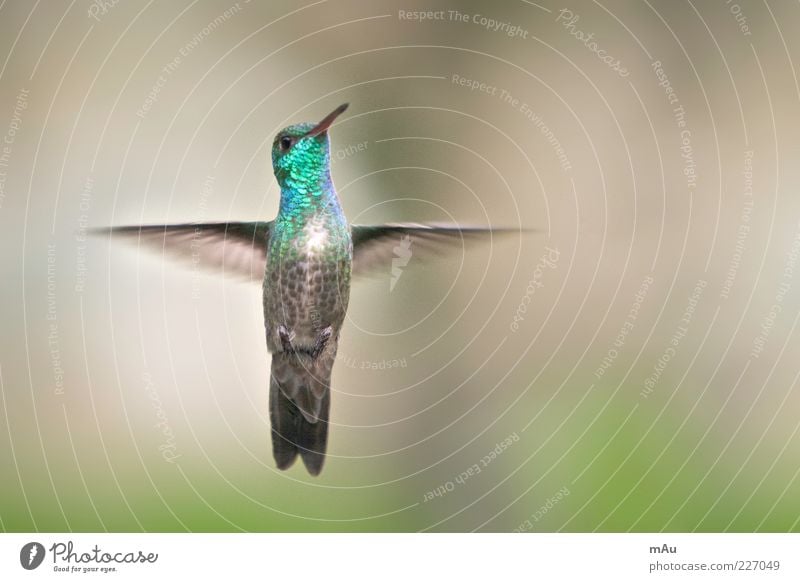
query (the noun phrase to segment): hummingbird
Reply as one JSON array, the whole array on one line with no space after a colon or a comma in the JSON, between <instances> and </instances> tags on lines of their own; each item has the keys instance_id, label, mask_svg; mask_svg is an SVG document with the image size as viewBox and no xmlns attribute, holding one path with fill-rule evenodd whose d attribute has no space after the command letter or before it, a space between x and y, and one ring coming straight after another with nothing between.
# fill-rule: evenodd
<instances>
[{"instance_id":1,"label":"hummingbird","mask_svg":"<svg viewBox=\"0 0 800 582\"><path fill-rule=\"evenodd\" d=\"M349 225L331 177L329 131L334 121L348 108L345 102L317 123L290 124L275 136L271 150L272 167L281 192L277 217L271 221L134 225L104 228L94 231L127 238L183 257L203 266L262 283L266 346L271 355L269 399L273 457L279 470L289 469L299 456L310 475L320 474L326 456L331 395L331 375L348 306L352 277L367 274L379 265L390 265L399 244L406 252L413 243L415 257L439 253L444 248L462 245L466 240L484 238L512 230L442 224L417 224Z\"/></svg>"}]
</instances>

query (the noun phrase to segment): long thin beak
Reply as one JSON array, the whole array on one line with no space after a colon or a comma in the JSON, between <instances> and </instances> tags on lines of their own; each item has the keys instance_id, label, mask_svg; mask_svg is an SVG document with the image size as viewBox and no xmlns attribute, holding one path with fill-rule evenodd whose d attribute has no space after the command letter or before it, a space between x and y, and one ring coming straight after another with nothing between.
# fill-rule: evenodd
<instances>
[{"instance_id":1,"label":"long thin beak","mask_svg":"<svg viewBox=\"0 0 800 582\"><path fill-rule=\"evenodd\" d=\"M327 131L337 117L347 109L349 104L345 102L329 114L307 133L306 132L305 137L310 137L319 135Z\"/></svg>"}]
</instances>

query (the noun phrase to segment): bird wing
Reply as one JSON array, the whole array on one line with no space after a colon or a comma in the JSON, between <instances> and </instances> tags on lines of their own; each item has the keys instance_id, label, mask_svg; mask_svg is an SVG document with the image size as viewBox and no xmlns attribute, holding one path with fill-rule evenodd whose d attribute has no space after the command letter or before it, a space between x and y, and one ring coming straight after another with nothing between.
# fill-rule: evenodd
<instances>
[{"instance_id":1,"label":"bird wing","mask_svg":"<svg viewBox=\"0 0 800 582\"><path fill-rule=\"evenodd\" d=\"M256 282L263 281L266 262L266 253L272 222L228 222L224 223L194 223L164 225L124 226L96 229L95 233L124 238L139 245L169 253L194 265ZM382 267L391 267L395 259L406 265L411 258L424 259L443 255L447 251L465 247L467 243L482 240L492 241L494 237L519 231L515 229L495 229L468 226L406 223L392 223L372 226L352 225L353 259L353 275L358 276L366 275Z\"/></svg>"},{"instance_id":2,"label":"bird wing","mask_svg":"<svg viewBox=\"0 0 800 582\"><path fill-rule=\"evenodd\" d=\"M263 280L266 262L266 251L272 222L223 222L213 223L121 226L96 229L95 234L107 234L113 237L121 237L131 242L170 254L189 263L212 271L217 270L224 274L259 282Z\"/></svg>"},{"instance_id":3,"label":"bird wing","mask_svg":"<svg viewBox=\"0 0 800 582\"><path fill-rule=\"evenodd\" d=\"M353 257L353 274L357 276L368 274L377 268L384 267L389 268L396 259L405 266L412 257L424 259L442 255L447 251L465 247L467 243L481 240L492 241L493 237L519 231L512 229L494 229L479 227L452 225L402 223L392 223L383 225L369 226L352 225Z\"/></svg>"}]
</instances>

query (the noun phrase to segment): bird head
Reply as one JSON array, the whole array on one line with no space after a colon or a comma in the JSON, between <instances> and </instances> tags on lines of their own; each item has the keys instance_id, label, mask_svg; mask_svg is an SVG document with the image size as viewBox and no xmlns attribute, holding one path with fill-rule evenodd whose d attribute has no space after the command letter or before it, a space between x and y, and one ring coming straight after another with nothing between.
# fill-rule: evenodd
<instances>
[{"instance_id":1,"label":"bird head","mask_svg":"<svg viewBox=\"0 0 800 582\"><path fill-rule=\"evenodd\" d=\"M274 173L282 189L305 191L310 190L330 180L329 166L330 162L330 145L327 131L336 118L349 107L345 103L337 108L318 123L304 123L288 126L276 135L272 148L272 158Z\"/></svg>"}]
</instances>

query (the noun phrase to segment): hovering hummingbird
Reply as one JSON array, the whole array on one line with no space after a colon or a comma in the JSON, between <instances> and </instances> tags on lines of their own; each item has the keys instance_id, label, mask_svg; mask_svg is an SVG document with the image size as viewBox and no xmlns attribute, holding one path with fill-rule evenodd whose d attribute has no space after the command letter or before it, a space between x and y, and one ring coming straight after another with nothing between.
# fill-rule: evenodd
<instances>
[{"instance_id":1,"label":"hovering hummingbird","mask_svg":"<svg viewBox=\"0 0 800 582\"><path fill-rule=\"evenodd\" d=\"M288 126L277 134L272 145L272 165L281 190L278 215L272 222L231 222L110 227L101 230L174 252L205 266L222 268L224 274L234 274L262 282L264 319L267 347L272 356L269 400L273 453L278 469L288 469L299 455L310 475L319 475L326 455L331 390L330 381L341 329L348 308L351 276L364 274L379 265L391 265L394 247L412 244L415 257L460 244L467 238L479 238L502 231L454 225L392 224L369 226L348 225L331 178L329 128L349 104L342 104L318 123L304 123Z\"/></svg>"}]
</instances>

